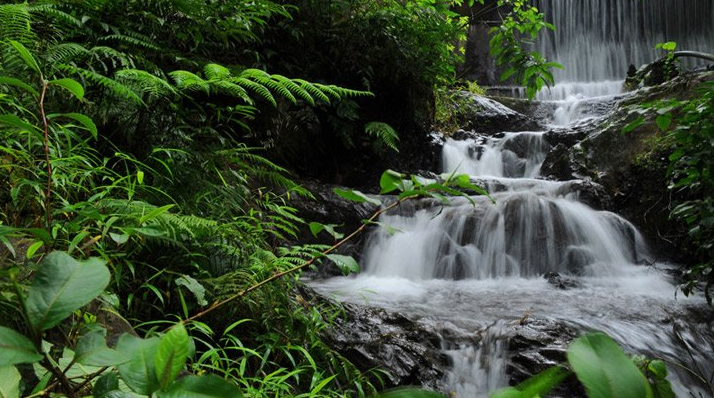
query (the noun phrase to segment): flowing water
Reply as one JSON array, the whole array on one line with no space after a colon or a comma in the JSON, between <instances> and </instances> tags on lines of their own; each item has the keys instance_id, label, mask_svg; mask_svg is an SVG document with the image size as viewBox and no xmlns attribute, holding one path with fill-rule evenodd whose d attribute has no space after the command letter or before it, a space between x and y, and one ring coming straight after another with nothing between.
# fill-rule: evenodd
<instances>
[{"instance_id":1,"label":"flowing water","mask_svg":"<svg viewBox=\"0 0 714 398\"><path fill-rule=\"evenodd\" d=\"M379 218L394 230L374 229L364 245L360 275L311 282L315 290L342 300L399 312L419 322L423 327L444 333L442 349L452 362L442 383L458 397L479 397L508 384L508 335L526 317L553 321L581 331L600 330L612 335L627 351L664 359L712 375L713 332L695 322L678 322L705 305L703 298L676 296L676 285L665 270L672 266L654 261L642 236L630 222L611 212L594 209L579 200L582 184L540 180L540 168L550 148L543 132L508 132L459 141L448 139L443 146L441 171L466 173L489 190L495 202L483 197L474 197L475 205L457 198L448 207L429 200L412 201ZM656 42L677 40L680 49L710 51L714 31L714 3L710 0L539 0L539 6L560 29L539 44L543 54L566 65L566 70L557 74L558 85L539 99L547 101L540 116L546 124L571 125L606 113L615 103L628 65L652 61ZM700 385L676 366L669 366L677 396L707 396ZM557 289L542 276L551 271L568 277L574 283L567 289Z\"/></svg>"},{"instance_id":2,"label":"flowing water","mask_svg":"<svg viewBox=\"0 0 714 398\"><path fill-rule=\"evenodd\" d=\"M578 330L601 330L608 333L629 350L712 371L710 359L694 352L694 361L686 357L678 335L686 334L698 352L713 352L711 331L698 330L673 331L672 320L703 304L702 298L675 298L676 287L666 272L667 264L653 264L642 236L631 223L613 213L594 209L579 201L580 186L577 181L561 182L538 179L540 167L550 146L544 138L544 132L506 132L493 136L459 141L448 139L443 146L443 172L466 172L490 191L495 203L484 197L474 197L475 206L464 199L454 199L449 207L427 200L406 203L397 210L381 216L380 221L398 231L374 230L366 241L361 263L363 271L359 276L341 277L312 283L316 290L339 299L387 309L407 315L427 328L467 338L457 340L445 338L442 347L453 363L443 383L459 397L479 397L507 384L507 333L523 315L560 322ZM549 272L556 272L575 281L574 288L563 290L554 287L541 276ZM699 388L684 376L671 376L680 396Z\"/></svg>"}]
</instances>

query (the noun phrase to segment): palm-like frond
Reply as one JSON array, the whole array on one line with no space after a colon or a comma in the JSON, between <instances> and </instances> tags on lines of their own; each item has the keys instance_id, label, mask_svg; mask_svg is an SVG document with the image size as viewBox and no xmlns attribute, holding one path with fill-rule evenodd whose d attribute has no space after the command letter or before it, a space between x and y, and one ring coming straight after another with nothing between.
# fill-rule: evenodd
<instances>
[{"instance_id":1,"label":"palm-like frond","mask_svg":"<svg viewBox=\"0 0 714 398\"><path fill-rule=\"evenodd\" d=\"M399 138L398 134L389 124L381 122L371 122L366 124L364 128L366 133L378 139L378 143L379 142L397 152L398 152L398 144Z\"/></svg>"},{"instance_id":2,"label":"palm-like frond","mask_svg":"<svg viewBox=\"0 0 714 398\"><path fill-rule=\"evenodd\" d=\"M0 11L0 41L5 42L10 40L14 40L29 46L36 43L36 36L31 27L31 15L27 3L20 3L18 4L0 4Z\"/></svg>"}]
</instances>

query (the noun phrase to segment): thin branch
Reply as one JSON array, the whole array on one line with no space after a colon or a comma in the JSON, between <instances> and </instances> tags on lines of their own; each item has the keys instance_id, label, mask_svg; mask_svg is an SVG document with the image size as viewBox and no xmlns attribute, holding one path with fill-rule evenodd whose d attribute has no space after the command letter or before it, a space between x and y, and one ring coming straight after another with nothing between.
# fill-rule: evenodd
<instances>
[{"instance_id":1,"label":"thin branch","mask_svg":"<svg viewBox=\"0 0 714 398\"><path fill-rule=\"evenodd\" d=\"M195 320L237 299L242 297L251 292L271 282L305 268L313 264L319 259L341 247L345 243L364 231L364 229L378 218L382 214L394 208L406 200L410 199L419 195L413 195L399 199L390 205L377 210L369 219L363 221L362 225L341 240L322 252L320 255L313 257L303 264L294 267L282 272L277 273L266 279L243 290L221 301L214 303L211 307L192 316L184 320L183 323Z\"/></svg>"},{"instance_id":2,"label":"thin branch","mask_svg":"<svg viewBox=\"0 0 714 398\"><path fill-rule=\"evenodd\" d=\"M44 103L48 85L48 83L43 79L42 84L42 88L39 105L44 131L44 143L45 159L47 167L47 178L45 199L46 225L47 230L51 235L52 219L51 199L52 193L52 168L50 160L49 141L49 126L44 107ZM50 249L48 244L46 248L47 252Z\"/></svg>"}]
</instances>

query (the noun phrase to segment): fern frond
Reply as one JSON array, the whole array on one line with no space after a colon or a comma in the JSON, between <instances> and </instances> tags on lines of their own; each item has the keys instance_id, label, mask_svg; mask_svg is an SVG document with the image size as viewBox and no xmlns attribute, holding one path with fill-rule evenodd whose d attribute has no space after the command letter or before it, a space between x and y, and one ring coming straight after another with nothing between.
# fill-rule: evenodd
<instances>
[{"instance_id":1,"label":"fern frond","mask_svg":"<svg viewBox=\"0 0 714 398\"><path fill-rule=\"evenodd\" d=\"M56 4L41 4L39 5L33 5L29 7L29 11L32 13L44 14L52 18L55 23L59 22L79 28L83 28L84 26L83 22L79 19L67 13L56 8Z\"/></svg>"},{"instance_id":2,"label":"fern frond","mask_svg":"<svg viewBox=\"0 0 714 398\"><path fill-rule=\"evenodd\" d=\"M181 70L177 70L169 73L169 75L174 81L177 87L181 90L192 92L198 91L202 92L206 94L210 94L210 87L209 83L200 77L190 72Z\"/></svg>"},{"instance_id":3,"label":"fern frond","mask_svg":"<svg viewBox=\"0 0 714 398\"><path fill-rule=\"evenodd\" d=\"M332 91L338 94L341 98L345 98L362 97L369 96L373 97L374 95L372 92L368 91L357 90L341 87L334 85L329 85L325 87L327 87Z\"/></svg>"},{"instance_id":4,"label":"fern frond","mask_svg":"<svg viewBox=\"0 0 714 398\"><path fill-rule=\"evenodd\" d=\"M217 79L226 79L230 77L231 73L229 69L223 66L218 64L211 63L204 66L204 73L207 78L212 80Z\"/></svg>"},{"instance_id":5,"label":"fern frond","mask_svg":"<svg viewBox=\"0 0 714 398\"><path fill-rule=\"evenodd\" d=\"M72 74L79 75L86 81L105 89L119 97L124 98L137 105L146 105L139 95L137 95L132 88L106 76L100 74L94 71L66 64L57 64L57 69L71 75Z\"/></svg>"},{"instance_id":6,"label":"fern frond","mask_svg":"<svg viewBox=\"0 0 714 398\"><path fill-rule=\"evenodd\" d=\"M340 100L342 98L340 94L336 91L331 88L335 86L331 86L325 85L318 83L313 83L314 86L322 92L336 100Z\"/></svg>"},{"instance_id":7,"label":"fern frond","mask_svg":"<svg viewBox=\"0 0 714 398\"><path fill-rule=\"evenodd\" d=\"M365 132L370 135L378 139L382 143L393 150L399 152L397 145L398 145L399 137L397 132L389 125L385 123L379 122L370 122L365 125Z\"/></svg>"},{"instance_id":8,"label":"fern frond","mask_svg":"<svg viewBox=\"0 0 714 398\"><path fill-rule=\"evenodd\" d=\"M261 97L272 104L273 106L277 106L277 103L270 90L263 85L247 78L238 77L230 79L230 81L240 86L248 89L259 95Z\"/></svg>"},{"instance_id":9,"label":"fern frond","mask_svg":"<svg viewBox=\"0 0 714 398\"><path fill-rule=\"evenodd\" d=\"M146 71L137 69L124 69L116 72L115 76L117 80L123 81L134 89L147 94L157 99L166 98L172 98L178 94L176 90L165 80Z\"/></svg>"},{"instance_id":10,"label":"fern frond","mask_svg":"<svg viewBox=\"0 0 714 398\"><path fill-rule=\"evenodd\" d=\"M134 61L130 55L115 49L111 47L105 46L95 46L90 49L91 52L95 57L100 58L111 59L114 67L135 68L135 64Z\"/></svg>"},{"instance_id":11,"label":"fern frond","mask_svg":"<svg viewBox=\"0 0 714 398\"><path fill-rule=\"evenodd\" d=\"M310 93L313 98L319 99L328 104L331 104L330 98L321 90L311 83L301 79L293 79L294 82L300 85L301 88Z\"/></svg>"},{"instance_id":12,"label":"fern frond","mask_svg":"<svg viewBox=\"0 0 714 398\"><path fill-rule=\"evenodd\" d=\"M210 83L215 92L234 97L239 98L246 102L247 104L252 105L253 101L247 91L242 87L236 84L226 80L219 80L215 81L211 81Z\"/></svg>"},{"instance_id":13,"label":"fern frond","mask_svg":"<svg viewBox=\"0 0 714 398\"><path fill-rule=\"evenodd\" d=\"M263 85L269 88L278 93L287 99L294 104L296 104L297 100L291 92L277 80L272 79L270 75L264 72L261 74L255 74L249 77L254 80L258 83Z\"/></svg>"},{"instance_id":14,"label":"fern frond","mask_svg":"<svg viewBox=\"0 0 714 398\"><path fill-rule=\"evenodd\" d=\"M315 101L308 91L307 91L291 79L281 75L273 74L271 77L282 84L286 88L291 91L294 95L308 102L311 106L315 106Z\"/></svg>"},{"instance_id":15,"label":"fern frond","mask_svg":"<svg viewBox=\"0 0 714 398\"><path fill-rule=\"evenodd\" d=\"M116 42L136 46L156 51L162 51L160 47L151 42L148 38L140 37L134 37L134 35L122 34L114 34L101 37L97 40L102 41Z\"/></svg>"},{"instance_id":16,"label":"fern frond","mask_svg":"<svg viewBox=\"0 0 714 398\"><path fill-rule=\"evenodd\" d=\"M17 4L0 4L0 42L7 42L11 40L17 41L29 47L36 42L36 36L31 28L31 15L27 3L21 3Z\"/></svg>"},{"instance_id":17,"label":"fern frond","mask_svg":"<svg viewBox=\"0 0 714 398\"><path fill-rule=\"evenodd\" d=\"M90 50L89 50L80 44L76 43L62 43L49 47L46 52L46 57L49 62L53 64L58 63L66 63L74 61L75 62L79 60L80 58L83 59L91 54Z\"/></svg>"}]
</instances>

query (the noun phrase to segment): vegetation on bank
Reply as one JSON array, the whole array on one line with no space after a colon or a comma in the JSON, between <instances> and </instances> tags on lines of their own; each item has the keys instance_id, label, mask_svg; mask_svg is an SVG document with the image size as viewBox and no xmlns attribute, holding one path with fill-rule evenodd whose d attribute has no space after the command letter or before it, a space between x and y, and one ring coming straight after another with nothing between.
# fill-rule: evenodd
<instances>
[{"instance_id":1,"label":"vegetation on bank","mask_svg":"<svg viewBox=\"0 0 714 398\"><path fill-rule=\"evenodd\" d=\"M307 303L297 288L297 271L328 257L350 272L356 266L352 259L331 255L332 245L290 245L307 225L290 204L292 197L312 195L294 181L288 169L334 181L358 179L347 171L401 149L433 123L435 87L452 84L466 21L450 10L451 2L348 0L223 1L171 0L42 0L22 3L0 0L0 324L0 396L129 396L127 391L156 396L364 396L383 389L381 370L362 371L326 345L320 335L339 314L339 308ZM511 1L512 15L493 33L495 54L508 68L508 76L536 89L552 83L548 62L518 45L548 26L537 11L520 1ZM466 179L449 175L442 184L385 172L382 189L401 189L403 197L459 195L458 187L476 190ZM344 191L343 197L367 201L356 191Z\"/></svg>"}]
</instances>

